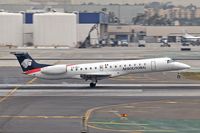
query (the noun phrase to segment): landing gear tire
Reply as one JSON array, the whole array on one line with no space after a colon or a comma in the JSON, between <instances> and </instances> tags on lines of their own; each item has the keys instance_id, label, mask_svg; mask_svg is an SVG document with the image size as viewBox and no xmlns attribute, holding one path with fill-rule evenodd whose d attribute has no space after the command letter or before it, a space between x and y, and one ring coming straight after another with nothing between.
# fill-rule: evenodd
<instances>
[{"instance_id":1,"label":"landing gear tire","mask_svg":"<svg viewBox=\"0 0 200 133\"><path fill-rule=\"evenodd\" d=\"M90 83L90 87L93 88L97 87L96 86L96 83Z\"/></svg>"}]
</instances>

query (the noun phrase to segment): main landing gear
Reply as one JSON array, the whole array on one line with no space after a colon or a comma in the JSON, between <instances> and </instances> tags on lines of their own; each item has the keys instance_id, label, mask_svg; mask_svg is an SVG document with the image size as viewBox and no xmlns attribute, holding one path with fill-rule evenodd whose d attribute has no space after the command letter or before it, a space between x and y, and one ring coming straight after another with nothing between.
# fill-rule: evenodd
<instances>
[{"instance_id":1,"label":"main landing gear","mask_svg":"<svg viewBox=\"0 0 200 133\"><path fill-rule=\"evenodd\" d=\"M96 86L97 81L98 83L97 78L98 77L92 77L91 76L90 81L91 79L90 88L95 88ZM86 80L87 82L87 79Z\"/></svg>"},{"instance_id":2,"label":"main landing gear","mask_svg":"<svg viewBox=\"0 0 200 133\"><path fill-rule=\"evenodd\" d=\"M93 88L97 87L96 86L96 83L92 83L94 82L90 83L90 87Z\"/></svg>"}]
</instances>

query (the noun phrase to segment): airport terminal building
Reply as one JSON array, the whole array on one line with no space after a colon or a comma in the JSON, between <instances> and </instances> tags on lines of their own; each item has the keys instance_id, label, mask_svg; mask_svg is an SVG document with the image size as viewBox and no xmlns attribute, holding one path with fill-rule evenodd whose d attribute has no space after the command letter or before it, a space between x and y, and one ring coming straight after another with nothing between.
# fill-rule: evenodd
<instances>
[{"instance_id":1,"label":"airport terminal building","mask_svg":"<svg viewBox=\"0 0 200 133\"><path fill-rule=\"evenodd\" d=\"M180 38L183 34L184 30L185 31L195 36L200 36L200 26L150 26L132 25L109 25L108 30L109 38L118 39L116 40L122 39L120 38L126 39L130 42L136 42L143 39L147 42L150 43L155 43L160 42L160 39L163 38L167 38L169 42L180 42Z\"/></svg>"},{"instance_id":2,"label":"airport terminal building","mask_svg":"<svg viewBox=\"0 0 200 133\"><path fill-rule=\"evenodd\" d=\"M97 44L102 40L126 40L129 42L138 42L138 40L144 40L149 43L155 43L160 42L160 38L167 38L169 42L180 42L180 37L183 33L184 30L195 36L200 35L200 26L152 26L134 25L133 20L137 15L144 14L144 5L90 5L86 4L80 5L72 5L64 3L63 4L51 5L50 7L42 5L24 4L19 5L11 4L1 4L0 7L3 10L0 13L1 26L0 29L3 33L0 39L0 45L3 46L7 45L20 46L57 46L76 47L80 42L84 42L87 37L90 36L90 41L93 45ZM5 27L9 27L9 30L5 29Z\"/></svg>"}]
</instances>

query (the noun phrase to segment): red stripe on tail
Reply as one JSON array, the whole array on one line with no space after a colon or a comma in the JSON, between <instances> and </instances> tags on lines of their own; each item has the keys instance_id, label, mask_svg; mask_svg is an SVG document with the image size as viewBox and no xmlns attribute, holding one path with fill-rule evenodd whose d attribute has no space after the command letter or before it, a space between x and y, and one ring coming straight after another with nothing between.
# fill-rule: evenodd
<instances>
[{"instance_id":1,"label":"red stripe on tail","mask_svg":"<svg viewBox=\"0 0 200 133\"><path fill-rule=\"evenodd\" d=\"M35 69L30 70L23 72L26 74L32 74L36 72L38 72L42 69L41 68L37 68Z\"/></svg>"}]
</instances>

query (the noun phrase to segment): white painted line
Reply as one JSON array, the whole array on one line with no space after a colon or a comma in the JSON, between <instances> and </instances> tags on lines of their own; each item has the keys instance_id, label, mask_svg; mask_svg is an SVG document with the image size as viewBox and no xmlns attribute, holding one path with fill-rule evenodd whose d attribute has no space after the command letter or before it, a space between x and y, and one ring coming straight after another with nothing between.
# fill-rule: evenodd
<instances>
[{"instance_id":1,"label":"white painted line","mask_svg":"<svg viewBox=\"0 0 200 133\"><path fill-rule=\"evenodd\" d=\"M17 49L25 50L28 49L47 49L45 50L52 49L63 49L61 50L66 49L70 49L70 47L45 47L40 46L36 47L17 47Z\"/></svg>"},{"instance_id":2,"label":"white painted line","mask_svg":"<svg viewBox=\"0 0 200 133\"><path fill-rule=\"evenodd\" d=\"M28 88L32 87L33 89L33 87L38 88L45 88L60 87L64 88L65 87L89 87L89 84L0 84L0 88L4 88L19 87ZM200 87L200 84L97 84L97 86L104 87Z\"/></svg>"},{"instance_id":3,"label":"white painted line","mask_svg":"<svg viewBox=\"0 0 200 133\"><path fill-rule=\"evenodd\" d=\"M91 90L87 89L81 90L66 89L68 90L59 89L49 90L45 89L45 90L25 89L27 90L17 90L13 96L133 96L131 95L137 93L141 93L144 91L140 89L134 90L126 90L128 91L120 90L97 90ZM8 90L0 90L0 96L2 96L6 93L10 91Z\"/></svg>"},{"instance_id":4,"label":"white painted line","mask_svg":"<svg viewBox=\"0 0 200 133\"><path fill-rule=\"evenodd\" d=\"M134 89L122 89L118 90L114 89L111 90L105 89L98 90L98 89L75 89L27 89L23 90L18 90L11 96L136 96L143 97L147 96L147 97L151 96L156 97L161 97L159 96L166 97L174 96L177 97L183 97L200 96L200 90L196 89L195 91L193 88L192 92L190 89L184 90L173 90L175 89L165 90L160 89L158 90L150 90ZM2 96L7 92L9 92L9 90L7 90L3 89L5 90L0 90L0 96Z\"/></svg>"}]
</instances>

